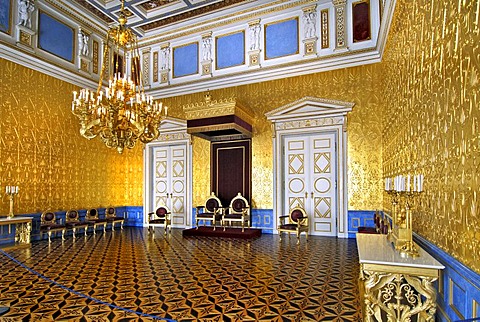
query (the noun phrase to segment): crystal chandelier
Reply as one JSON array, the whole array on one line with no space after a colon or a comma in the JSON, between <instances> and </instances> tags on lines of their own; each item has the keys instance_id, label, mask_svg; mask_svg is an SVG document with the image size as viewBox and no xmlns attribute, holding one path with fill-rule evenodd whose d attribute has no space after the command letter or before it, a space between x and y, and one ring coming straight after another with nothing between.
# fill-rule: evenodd
<instances>
[{"instance_id":1,"label":"crystal chandelier","mask_svg":"<svg viewBox=\"0 0 480 322\"><path fill-rule=\"evenodd\" d=\"M140 71L140 56L138 47L137 38L132 29L126 26L127 21L126 12L124 8L124 0L122 0L119 18L119 25L108 30L106 43L104 47L103 60L98 87L96 92L84 88L78 93L73 91L72 111L80 120L80 134L87 139L92 139L98 135L108 148L116 148L119 153L123 152L124 148L133 148L138 140L144 143L149 142L158 137L159 122L167 115L167 107L162 110L162 103L154 102L153 97L145 94ZM108 87L102 90L103 81L107 78L105 73L109 73ZM127 73L127 62L126 58L130 58L130 66L129 73Z\"/></svg>"}]
</instances>

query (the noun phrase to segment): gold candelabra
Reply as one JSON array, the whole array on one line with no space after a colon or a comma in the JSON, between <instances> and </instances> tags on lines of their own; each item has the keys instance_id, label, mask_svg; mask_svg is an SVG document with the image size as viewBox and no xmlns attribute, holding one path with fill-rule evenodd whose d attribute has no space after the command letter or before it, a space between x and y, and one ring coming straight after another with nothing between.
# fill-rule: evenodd
<instances>
[{"instance_id":1,"label":"gold candelabra","mask_svg":"<svg viewBox=\"0 0 480 322\"><path fill-rule=\"evenodd\" d=\"M423 175L405 176L400 175L394 178L386 178L385 183L385 189L388 194L392 196L392 219L393 225L388 237L393 239L393 243L396 249L404 256L418 257L419 255L418 249L413 241L412 215L413 207L413 197L419 195L423 190ZM405 205L404 209L399 209L398 205L403 197L405 200Z\"/></svg>"},{"instance_id":2,"label":"gold candelabra","mask_svg":"<svg viewBox=\"0 0 480 322\"><path fill-rule=\"evenodd\" d=\"M18 186L6 186L6 194L9 198L9 212L7 216L7 218L13 218L14 216L14 197L18 194L19 188Z\"/></svg>"}]
</instances>

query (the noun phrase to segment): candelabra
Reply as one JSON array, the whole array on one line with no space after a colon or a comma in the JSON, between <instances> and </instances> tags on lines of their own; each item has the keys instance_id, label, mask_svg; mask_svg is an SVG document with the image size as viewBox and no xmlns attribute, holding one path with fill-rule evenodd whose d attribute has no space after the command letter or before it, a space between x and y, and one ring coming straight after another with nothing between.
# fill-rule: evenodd
<instances>
[{"instance_id":1,"label":"candelabra","mask_svg":"<svg viewBox=\"0 0 480 322\"><path fill-rule=\"evenodd\" d=\"M405 176L400 175L394 178L385 178L385 189L392 197L392 216L393 226L391 231L388 237L393 239L393 243L396 249L404 256L418 257L419 255L417 248L413 241L412 219L413 197L419 195L423 190L423 175L419 174L412 177L411 175ZM398 209L398 204L403 197L405 200L405 209ZM411 180L413 177L413 185Z\"/></svg>"},{"instance_id":2,"label":"candelabra","mask_svg":"<svg viewBox=\"0 0 480 322\"><path fill-rule=\"evenodd\" d=\"M10 205L9 210L9 214L8 212L7 218L13 218L14 216L14 211L13 213L14 207L14 197L18 194L19 188L18 186L6 186L6 194L9 198Z\"/></svg>"},{"instance_id":3,"label":"candelabra","mask_svg":"<svg viewBox=\"0 0 480 322\"><path fill-rule=\"evenodd\" d=\"M419 256L418 250L413 241L412 218L412 207L411 203L412 197L422 192L405 192L406 199L405 204L405 217L401 218L402 221L399 226L403 233L402 240L401 238L402 245L399 245L399 249L401 254L406 256L417 257Z\"/></svg>"}]
</instances>

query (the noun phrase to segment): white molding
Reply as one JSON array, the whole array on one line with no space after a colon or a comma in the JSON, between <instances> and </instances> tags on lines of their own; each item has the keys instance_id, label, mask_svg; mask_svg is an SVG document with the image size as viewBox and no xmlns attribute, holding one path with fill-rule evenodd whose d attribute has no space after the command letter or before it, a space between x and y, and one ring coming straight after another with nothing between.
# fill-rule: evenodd
<instances>
[{"instance_id":1,"label":"white molding","mask_svg":"<svg viewBox=\"0 0 480 322\"><path fill-rule=\"evenodd\" d=\"M170 97L206 91L211 90L256 83L310 74L351 67L381 62L381 58L377 51L366 53L360 53L356 55L345 56L339 57L339 56L329 59L317 59L314 61L293 63L286 66L278 67L274 66L267 68L258 68L238 73L235 75L227 75L201 79L195 79L185 83L172 84L165 86L152 88L148 93L156 98Z\"/></svg>"},{"instance_id":2,"label":"white molding","mask_svg":"<svg viewBox=\"0 0 480 322\"><path fill-rule=\"evenodd\" d=\"M83 88L97 89L98 83L95 81L84 77L84 75L78 74L62 67L53 64L46 61L39 57L31 55L22 51L14 49L0 42L0 57L5 59L40 72Z\"/></svg>"},{"instance_id":3,"label":"white molding","mask_svg":"<svg viewBox=\"0 0 480 322\"><path fill-rule=\"evenodd\" d=\"M336 134L337 142L337 215L337 237L348 238L348 203L347 180L347 147L346 114L352 110L354 103L331 100L313 97L306 97L285 105L265 114L268 120L272 122L273 128L273 147L274 165L273 169L274 183L274 202L275 234L278 223L278 216L284 214L284 205L283 198L284 194L283 177L284 173L283 164L283 142L285 137L296 135L327 132Z\"/></svg>"},{"instance_id":4,"label":"white molding","mask_svg":"<svg viewBox=\"0 0 480 322\"><path fill-rule=\"evenodd\" d=\"M192 219L193 172L191 136L187 132L187 121L178 118L166 117L159 125L160 134L157 139L149 143L145 144L144 153L144 193L143 212L144 210L143 226L147 228L147 216L150 211L154 211L149 208L152 203L152 192L151 179L155 170L153 164L151 163L153 156L153 151L154 147L181 145L186 146L186 163L185 170L187 171L186 176L186 185L185 218L186 226L180 228L188 228L192 226L191 217Z\"/></svg>"}]
</instances>

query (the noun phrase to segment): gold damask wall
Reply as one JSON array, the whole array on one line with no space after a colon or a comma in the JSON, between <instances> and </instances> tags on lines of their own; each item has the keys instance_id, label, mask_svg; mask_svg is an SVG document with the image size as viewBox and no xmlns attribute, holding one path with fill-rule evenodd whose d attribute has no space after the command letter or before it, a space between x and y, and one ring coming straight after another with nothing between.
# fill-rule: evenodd
<instances>
[{"instance_id":1,"label":"gold damask wall","mask_svg":"<svg viewBox=\"0 0 480 322\"><path fill-rule=\"evenodd\" d=\"M348 116L348 175L349 209L367 210L382 208L382 143L381 132L382 112L381 97L378 91L381 81L378 77L376 64L310 75L211 91L212 100L234 96L254 111L255 115L253 126L252 151L252 203L254 208L273 209L273 155L271 123L265 118L265 113L306 96L310 96L354 102L356 105ZM193 201L194 205L201 204L209 193L210 182L209 151L209 142L194 137L193 144L193 166L194 190ZM186 104L203 101L204 92L180 97L166 99L165 103L175 111L178 117L184 117L181 107Z\"/></svg>"},{"instance_id":2,"label":"gold damask wall","mask_svg":"<svg viewBox=\"0 0 480 322\"><path fill-rule=\"evenodd\" d=\"M120 155L114 150L107 149L98 139L89 141L80 136L77 118L71 112L72 91L77 88L70 84L6 60L0 58L0 187L2 194L0 213L4 214L8 213L8 200L4 193L5 185L19 185L20 191L15 206L15 214L40 212L49 208L53 210L65 210L71 208L84 209L90 207L98 207L128 205L143 205L143 171L142 150L141 146Z\"/></svg>"},{"instance_id":3,"label":"gold damask wall","mask_svg":"<svg viewBox=\"0 0 480 322\"><path fill-rule=\"evenodd\" d=\"M479 204L480 164L479 100L480 96L480 41L479 0L464 1L460 0L400 0L397 4L395 16L388 42L383 67L385 76L384 93L385 106L383 135L384 139L383 163L386 176L417 172L425 175L425 192L415 201L417 210L414 214L414 230L480 273L480 213ZM390 208L389 198L385 196L385 207Z\"/></svg>"}]
</instances>

